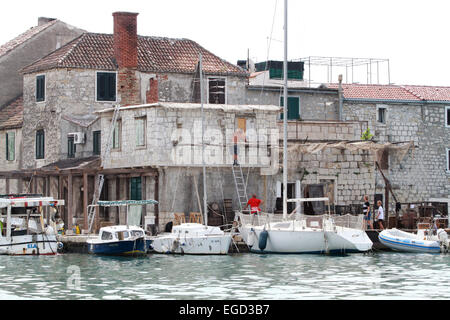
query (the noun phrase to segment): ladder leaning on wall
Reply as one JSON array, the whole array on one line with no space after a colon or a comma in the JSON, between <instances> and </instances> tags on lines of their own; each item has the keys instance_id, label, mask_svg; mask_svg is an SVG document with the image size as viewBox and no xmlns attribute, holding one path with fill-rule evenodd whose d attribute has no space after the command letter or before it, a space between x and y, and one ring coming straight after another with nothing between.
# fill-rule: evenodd
<instances>
[{"instance_id":1,"label":"ladder leaning on wall","mask_svg":"<svg viewBox=\"0 0 450 320\"><path fill-rule=\"evenodd\" d=\"M95 218L96 206L100 198L104 182L104 174L97 174L96 180L97 186L94 193L92 203L88 208L88 232L91 233ZM104 151L101 156L101 166L103 167L107 159L109 158L111 149L112 137L114 130L118 117L120 109L120 105L118 104L114 106L114 111L109 132L108 133L108 137L106 141L106 146Z\"/></svg>"}]
</instances>

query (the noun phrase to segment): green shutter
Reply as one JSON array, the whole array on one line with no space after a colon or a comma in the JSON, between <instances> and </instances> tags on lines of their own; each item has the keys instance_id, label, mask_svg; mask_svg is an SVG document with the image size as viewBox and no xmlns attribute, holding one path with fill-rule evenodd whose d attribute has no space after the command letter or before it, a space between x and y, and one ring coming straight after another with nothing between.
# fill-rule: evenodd
<instances>
[{"instance_id":1,"label":"green shutter","mask_svg":"<svg viewBox=\"0 0 450 320\"><path fill-rule=\"evenodd\" d=\"M287 109L288 116L287 120L296 120L300 118L300 101L299 97L288 97L288 111ZM280 106L283 107L284 105L284 98L280 96ZM283 119L283 113L282 112L279 119Z\"/></svg>"},{"instance_id":2,"label":"green shutter","mask_svg":"<svg viewBox=\"0 0 450 320\"><path fill-rule=\"evenodd\" d=\"M94 131L93 134L93 154L96 155L100 155L101 151L101 131Z\"/></svg>"},{"instance_id":3,"label":"green shutter","mask_svg":"<svg viewBox=\"0 0 450 320\"><path fill-rule=\"evenodd\" d=\"M7 156L7 160L11 161L15 160L15 132L10 132L6 134L6 142Z\"/></svg>"},{"instance_id":4,"label":"green shutter","mask_svg":"<svg viewBox=\"0 0 450 320\"><path fill-rule=\"evenodd\" d=\"M41 75L36 77L36 101L39 102L44 101L45 99L45 76L43 75Z\"/></svg>"},{"instance_id":5,"label":"green shutter","mask_svg":"<svg viewBox=\"0 0 450 320\"><path fill-rule=\"evenodd\" d=\"M130 185L130 200L142 200L142 184L141 177L134 177L136 178L131 178Z\"/></svg>"}]
</instances>

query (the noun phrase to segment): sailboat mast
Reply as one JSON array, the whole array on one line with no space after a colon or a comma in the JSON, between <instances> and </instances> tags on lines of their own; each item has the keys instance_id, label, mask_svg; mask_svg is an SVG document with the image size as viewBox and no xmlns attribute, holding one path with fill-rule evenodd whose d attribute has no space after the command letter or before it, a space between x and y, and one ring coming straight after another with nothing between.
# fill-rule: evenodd
<instances>
[{"instance_id":1,"label":"sailboat mast","mask_svg":"<svg viewBox=\"0 0 450 320\"><path fill-rule=\"evenodd\" d=\"M284 100L283 109L283 162L283 219L287 219L287 176L288 172L287 151L287 124L288 102L288 92L287 88L288 84L288 76L287 53L287 21L288 23L287 9L288 1L286 0L284 2L284 66L283 64L284 72L284 91L283 96Z\"/></svg>"},{"instance_id":2,"label":"sailboat mast","mask_svg":"<svg viewBox=\"0 0 450 320\"><path fill-rule=\"evenodd\" d=\"M205 162L204 153L205 149L204 140L204 133L205 127L204 122L204 118L203 95L203 80L202 55L200 52L199 59L200 81L200 98L201 104L202 126L202 158L203 180L203 202L204 210L203 208L204 218L204 224L208 226L208 216L207 206L206 183L206 175Z\"/></svg>"}]
</instances>

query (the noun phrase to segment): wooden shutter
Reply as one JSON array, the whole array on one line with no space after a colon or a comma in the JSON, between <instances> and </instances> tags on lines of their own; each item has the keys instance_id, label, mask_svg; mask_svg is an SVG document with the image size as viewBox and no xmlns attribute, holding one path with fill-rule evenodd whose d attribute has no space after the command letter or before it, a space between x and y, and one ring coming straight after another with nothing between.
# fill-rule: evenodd
<instances>
[{"instance_id":1,"label":"wooden shutter","mask_svg":"<svg viewBox=\"0 0 450 320\"><path fill-rule=\"evenodd\" d=\"M45 155L45 137L44 130L42 129L36 131L36 159L44 159Z\"/></svg>"},{"instance_id":2,"label":"wooden shutter","mask_svg":"<svg viewBox=\"0 0 450 320\"><path fill-rule=\"evenodd\" d=\"M145 146L145 118L136 118L136 146Z\"/></svg>"},{"instance_id":3,"label":"wooden shutter","mask_svg":"<svg viewBox=\"0 0 450 320\"><path fill-rule=\"evenodd\" d=\"M15 132L10 132L6 133L6 160L11 161L15 160Z\"/></svg>"},{"instance_id":4,"label":"wooden shutter","mask_svg":"<svg viewBox=\"0 0 450 320\"><path fill-rule=\"evenodd\" d=\"M96 155L100 155L101 151L101 131L94 131L93 134L93 154Z\"/></svg>"},{"instance_id":5,"label":"wooden shutter","mask_svg":"<svg viewBox=\"0 0 450 320\"><path fill-rule=\"evenodd\" d=\"M37 102L41 102L45 100L45 76L43 75L41 75L36 77L36 100Z\"/></svg>"},{"instance_id":6,"label":"wooden shutter","mask_svg":"<svg viewBox=\"0 0 450 320\"><path fill-rule=\"evenodd\" d=\"M299 97L288 97L288 104L287 108L288 120L296 120L300 118L300 101ZM280 97L280 106L284 108L284 97ZM280 116L280 119L283 119L283 110Z\"/></svg>"}]
</instances>

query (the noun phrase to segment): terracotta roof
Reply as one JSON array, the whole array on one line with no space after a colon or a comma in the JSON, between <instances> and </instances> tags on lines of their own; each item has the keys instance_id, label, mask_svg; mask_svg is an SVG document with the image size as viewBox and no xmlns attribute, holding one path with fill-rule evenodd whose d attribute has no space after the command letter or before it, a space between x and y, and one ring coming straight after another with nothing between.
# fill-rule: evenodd
<instances>
[{"instance_id":1,"label":"terracotta roof","mask_svg":"<svg viewBox=\"0 0 450 320\"><path fill-rule=\"evenodd\" d=\"M450 101L450 87L436 86L427 86L407 85L401 86L416 96L420 99L428 101Z\"/></svg>"},{"instance_id":2,"label":"terracotta roof","mask_svg":"<svg viewBox=\"0 0 450 320\"><path fill-rule=\"evenodd\" d=\"M382 100L394 100L413 101L420 100L417 96L405 89L400 86L394 85L375 85L353 84L342 84L344 98L351 99L359 99ZM339 87L338 84L327 84L326 87L336 89Z\"/></svg>"},{"instance_id":3,"label":"terracotta roof","mask_svg":"<svg viewBox=\"0 0 450 320\"><path fill-rule=\"evenodd\" d=\"M23 121L23 100L22 95L11 102L0 108L0 129L11 129L18 128L22 127Z\"/></svg>"},{"instance_id":4,"label":"terracotta roof","mask_svg":"<svg viewBox=\"0 0 450 320\"><path fill-rule=\"evenodd\" d=\"M58 20L55 19L47 23L43 24L42 25L33 27L28 30L15 38L0 46L0 57L6 54L25 42L41 32L56 23Z\"/></svg>"},{"instance_id":5,"label":"terracotta roof","mask_svg":"<svg viewBox=\"0 0 450 320\"><path fill-rule=\"evenodd\" d=\"M146 72L169 72L194 73L198 62L198 56L201 51L202 55L204 72L212 74L232 74L246 76L248 73L239 67L228 62L211 53L192 40L142 36L138 36L138 70ZM117 70L116 62L114 58L113 39L113 35L109 34L85 33L59 49L51 53L45 57L22 69L22 73L31 73L56 68L81 68L101 70Z\"/></svg>"}]
</instances>

